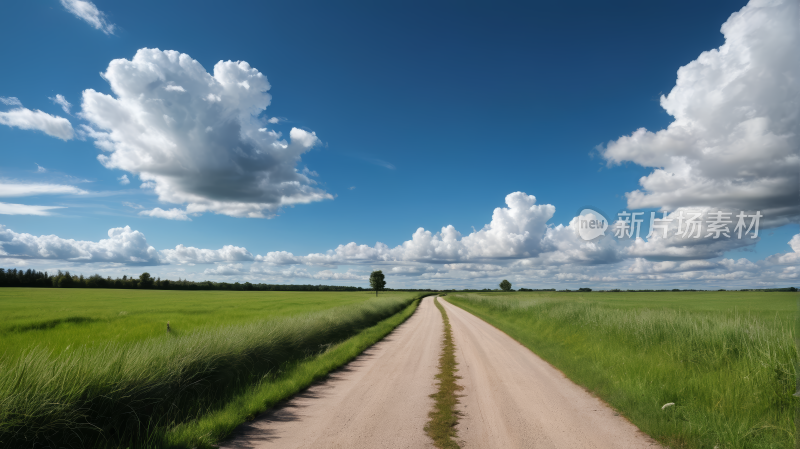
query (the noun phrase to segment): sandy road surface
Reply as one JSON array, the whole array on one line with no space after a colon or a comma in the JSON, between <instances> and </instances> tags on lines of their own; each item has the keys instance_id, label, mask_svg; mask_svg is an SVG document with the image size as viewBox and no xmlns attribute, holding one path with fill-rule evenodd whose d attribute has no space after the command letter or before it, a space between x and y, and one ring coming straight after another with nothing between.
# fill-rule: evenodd
<instances>
[{"instance_id":1,"label":"sandy road surface","mask_svg":"<svg viewBox=\"0 0 800 449\"><path fill-rule=\"evenodd\" d=\"M443 320L430 297L424 299L415 313L383 340L370 348L352 362L281 406L240 427L231 439L222 444L223 448L417 448L432 448L432 442L423 429L433 404L429 395L436 391L435 379L443 335Z\"/></svg>"},{"instance_id":2,"label":"sandy road surface","mask_svg":"<svg viewBox=\"0 0 800 449\"><path fill-rule=\"evenodd\" d=\"M443 335L443 322L431 296L423 300L415 314L383 340L367 350L355 360L281 406L240 427L221 448L432 448L432 443L423 430L434 401L428 396L436 391L435 379ZM634 426L530 351L497 329L459 308L440 300L448 314L452 327L461 384L464 388L460 406L463 415L457 427L459 440L463 448L654 448L658 445Z\"/></svg>"},{"instance_id":3,"label":"sandy road surface","mask_svg":"<svg viewBox=\"0 0 800 449\"><path fill-rule=\"evenodd\" d=\"M462 378L459 382L464 388L460 406L463 415L457 427L459 439L463 448L653 448L659 445L599 400L569 380L561 373L523 346L502 332L471 314L440 299L448 315L452 327L459 373Z\"/></svg>"}]
</instances>

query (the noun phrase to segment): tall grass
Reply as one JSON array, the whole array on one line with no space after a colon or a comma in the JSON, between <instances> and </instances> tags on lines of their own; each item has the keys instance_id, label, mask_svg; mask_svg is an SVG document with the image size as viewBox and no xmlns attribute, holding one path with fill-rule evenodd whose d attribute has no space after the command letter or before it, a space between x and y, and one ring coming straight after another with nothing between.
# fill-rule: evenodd
<instances>
[{"instance_id":1,"label":"tall grass","mask_svg":"<svg viewBox=\"0 0 800 449\"><path fill-rule=\"evenodd\" d=\"M447 297L453 303L477 315L509 334L561 370L574 381L595 392L647 433L672 447L717 447L722 448L795 447L795 411L800 402L794 395L798 353L793 319L776 315L773 319L732 311L701 312L676 309L616 307L589 302L481 297L472 296ZM661 406L671 401L677 405L662 410Z\"/></svg>"},{"instance_id":2,"label":"tall grass","mask_svg":"<svg viewBox=\"0 0 800 449\"><path fill-rule=\"evenodd\" d=\"M0 359L18 357L35 345L46 346L56 352L62 352L67 346L98 345L109 341L122 342L134 342L164 335L167 321L171 323L172 333L181 335L199 330L238 325L284 316L290 316L355 304L375 299L374 292L267 292L245 291L187 291L157 290L7 288L0 288ZM382 292L381 297L408 298L409 292Z\"/></svg>"},{"instance_id":3,"label":"tall grass","mask_svg":"<svg viewBox=\"0 0 800 449\"><path fill-rule=\"evenodd\" d=\"M265 377L226 402L225 406L206 414L195 420L185 422L171 428L164 434L162 439L147 446L154 447L166 447L172 449L213 449L222 440L231 434L238 425L246 421L254 419L258 414L272 407L280 401L286 399L327 375L331 371L346 364L389 333L413 314L419 303L418 299L403 310L337 345L332 346L325 352L320 355L282 366L280 371Z\"/></svg>"},{"instance_id":4,"label":"tall grass","mask_svg":"<svg viewBox=\"0 0 800 449\"><path fill-rule=\"evenodd\" d=\"M179 336L168 335L139 342L108 343L102 346L68 348L56 354L42 347L31 349L11 363L0 366L0 447L119 447L151 445L154 437L166 428L197 418L222 407L230 399L288 364L322 352L333 344L344 340L406 308L415 299L410 297L379 299L304 315L254 322L245 325L202 329Z\"/></svg>"}]
</instances>

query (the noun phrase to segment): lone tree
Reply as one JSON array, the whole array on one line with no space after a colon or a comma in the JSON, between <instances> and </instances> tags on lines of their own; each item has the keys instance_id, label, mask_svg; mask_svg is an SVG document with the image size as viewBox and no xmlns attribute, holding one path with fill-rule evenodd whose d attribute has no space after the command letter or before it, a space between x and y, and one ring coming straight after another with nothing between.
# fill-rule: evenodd
<instances>
[{"instance_id":1,"label":"lone tree","mask_svg":"<svg viewBox=\"0 0 800 449\"><path fill-rule=\"evenodd\" d=\"M500 288L504 291L510 291L512 286L512 284L507 280L503 280L499 285Z\"/></svg>"},{"instance_id":2,"label":"lone tree","mask_svg":"<svg viewBox=\"0 0 800 449\"><path fill-rule=\"evenodd\" d=\"M378 295L378 291L384 289L386 284L384 275L381 270L377 270L372 272L369 279L371 288L376 291L376 296Z\"/></svg>"},{"instance_id":3,"label":"lone tree","mask_svg":"<svg viewBox=\"0 0 800 449\"><path fill-rule=\"evenodd\" d=\"M148 272L145 272L140 275L139 281L140 279L139 286L141 288L149 288L153 286L154 280Z\"/></svg>"}]
</instances>

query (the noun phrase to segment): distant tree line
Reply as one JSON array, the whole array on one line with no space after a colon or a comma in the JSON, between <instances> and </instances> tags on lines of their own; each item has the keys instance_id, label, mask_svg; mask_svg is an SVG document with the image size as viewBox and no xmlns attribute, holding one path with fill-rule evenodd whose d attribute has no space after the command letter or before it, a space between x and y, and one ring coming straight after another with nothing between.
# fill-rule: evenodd
<instances>
[{"instance_id":1,"label":"distant tree line","mask_svg":"<svg viewBox=\"0 0 800 449\"><path fill-rule=\"evenodd\" d=\"M146 272L137 277L125 275L121 278L102 277L98 274L87 277L83 275L73 275L68 271L64 272L60 270L55 274L27 269L6 269L0 268L0 287L78 288L143 289L178 290L222 290L245 291L370 291L361 287L320 285L268 284L261 283L239 282L232 283L205 281L199 282L179 279L175 281L166 279L154 278ZM431 291L428 289L393 289L385 288L386 291Z\"/></svg>"},{"instance_id":2,"label":"distant tree line","mask_svg":"<svg viewBox=\"0 0 800 449\"><path fill-rule=\"evenodd\" d=\"M87 277L80 275L72 275L69 271L63 272L59 270L56 274L51 275L46 272L32 270L4 269L0 268L0 287L40 287L63 288L103 288L136 289L189 290L231 290L254 291L363 291L363 287L316 285L298 285L238 283L216 282L206 281L198 282L179 279L175 281L153 277L148 273L143 273L138 277L124 275L122 278L103 277L98 274Z\"/></svg>"},{"instance_id":3,"label":"distant tree line","mask_svg":"<svg viewBox=\"0 0 800 449\"><path fill-rule=\"evenodd\" d=\"M606 290L598 290L598 292L694 292L717 291L742 291L765 292L797 292L797 287L787 287L785 288L759 289L742 289L738 290L732 289L717 289L713 290L695 289L665 289L653 290L643 289L635 290L631 289L625 290L616 289ZM569 290L561 290L564 291L571 291Z\"/></svg>"},{"instance_id":4,"label":"distant tree line","mask_svg":"<svg viewBox=\"0 0 800 449\"><path fill-rule=\"evenodd\" d=\"M255 284L248 282L236 283L204 281L191 281L180 278L176 281L152 277L146 272L137 277L125 275L121 278L102 277L98 274L87 277L83 275L73 275L68 271L64 272L60 270L55 274L51 275L47 273L30 269L25 270L12 268L6 269L0 268L0 287L85 288L153 289L170 290L224 290L247 291L368 291L375 288L365 289L361 287L320 285L268 284L261 283ZM597 290L597 292L669 292L714 291L698 289L670 289L650 290L646 289L632 290L610 289L612 290ZM797 287L787 287L783 288L728 290L731 291L778 292L797 292ZM502 290L486 288L482 289L447 289L438 291L445 292L489 292ZM433 291L430 289L402 289L380 288L386 291ZM555 289L538 289L518 288L519 292L544 291L558 291ZM557 290L561 292L592 292L591 288L581 288L576 290Z\"/></svg>"},{"instance_id":5,"label":"distant tree line","mask_svg":"<svg viewBox=\"0 0 800 449\"><path fill-rule=\"evenodd\" d=\"M601 290L593 290L596 292L685 292L723 291L742 291L765 292L796 292L799 290L795 287L787 287L783 288L761 289L748 289L734 290L716 289L712 290L696 289L631 289L623 290L619 289ZM584 288L586 287L573 290L568 289L558 290L554 288L546 289L538 289L520 288L516 291L524 292L593 292L592 288ZM457 293L456 292L464 293L475 292L473 293L486 292L491 292L504 291L501 289L493 289L486 288L482 289L451 289L439 290L443 292ZM510 291L514 291L512 288Z\"/></svg>"}]
</instances>

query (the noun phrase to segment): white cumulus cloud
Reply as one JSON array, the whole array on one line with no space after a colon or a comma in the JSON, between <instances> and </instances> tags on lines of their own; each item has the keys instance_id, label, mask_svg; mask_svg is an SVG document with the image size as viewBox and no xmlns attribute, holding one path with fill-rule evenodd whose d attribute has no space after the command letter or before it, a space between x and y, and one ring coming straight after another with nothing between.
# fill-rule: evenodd
<instances>
[{"instance_id":1,"label":"white cumulus cloud","mask_svg":"<svg viewBox=\"0 0 800 449\"><path fill-rule=\"evenodd\" d=\"M236 264L222 264L212 268L205 269L203 273L206 275L213 275L226 276L241 275L243 272L243 265L240 263Z\"/></svg>"},{"instance_id":2,"label":"white cumulus cloud","mask_svg":"<svg viewBox=\"0 0 800 449\"><path fill-rule=\"evenodd\" d=\"M369 279L369 275L365 274L360 274L351 270L346 272L337 272L329 270L321 270L311 275L311 278L318 280L336 280L334 281L352 280L365 281Z\"/></svg>"},{"instance_id":3,"label":"white cumulus cloud","mask_svg":"<svg viewBox=\"0 0 800 449\"><path fill-rule=\"evenodd\" d=\"M204 249L193 247L187 247L181 244L176 246L175 249L167 249L160 252L161 258L165 263L176 264L204 264L226 262L235 262L250 261L254 260L254 256L244 248L231 245L227 245L218 250Z\"/></svg>"},{"instance_id":4,"label":"white cumulus cloud","mask_svg":"<svg viewBox=\"0 0 800 449\"><path fill-rule=\"evenodd\" d=\"M274 251L257 256L243 247L228 244L216 250L180 245L157 252L146 243L144 235L127 227L110 229L109 238L96 242L76 241L53 236L36 236L16 233L0 226L0 258L60 260L73 263L92 263L172 265L215 265L197 273L209 276L236 276L254 282L292 282L303 279L338 282L365 282L371 269L380 268L397 284L400 277L404 286L442 288L446 286L465 287L495 287L498 281L506 277L517 287L540 288L549 286L608 288L735 288L784 285L800 279L800 234L788 241L791 250L759 261L725 258L724 254L740 245L732 229L730 238L686 238L676 236L674 227L668 227L666 238L659 233L647 239L618 239L613 236L613 224L605 237L586 242L580 237L577 217L565 225L546 224L556 210L551 204L538 205L532 195L516 192L506 196L506 207L496 208L489 223L481 229L462 237L452 226L445 226L438 234L419 228L408 241L393 247L378 242L373 246L351 242L326 252L298 255L285 251ZM128 203L127 207L138 208L142 206ZM0 204L0 213L9 205ZM709 232L705 225L700 234Z\"/></svg>"},{"instance_id":5,"label":"white cumulus cloud","mask_svg":"<svg viewBox=\"0 0 800 449\"><path fill-rule=\"evenodd\" d=\"M130 184L130 181L127 175L122 175L121 177L117 178L121 185L126 185Z\"/></svg>"},{"instance_id":6,"label":"white cumulus cloud","mask_svg":"<svg viewBox=\"0 0 800 449\"><path fill-rule=\"evenodd\" d=\"M269 265L284 265L299 264L303 263L303 258L294 256L291 252L281 251L273 251L268 253L264 256L259 255L254 259L259 262L263 262Z\"/></svg>"},{"instance_id":7,"label":"white cumulus cloud","mask_svg":"<svg viewBox=\"0 0 800 449\"><path fill-rule=\"evenodd\" d=\"M62 260L81 263L108 262L127 264L135 264L154 265L159 263L158 252L151 246L147 245L145 237L141 232L132 230L129 226L117 228L113 228L108 231L108 239L102 239L97 242L66 239L53 235L35 236L25 233L17 233L0 224L0 256L33 259L47 259Z\"/></svg>"},{"instance_id":8,"label":"white cumulus cloud","mask_svg":"<svg viewBox=\"0 0 800 449\"><path fill-rule=\"evenodd\" d=\"M187 221L191 221L186 211L176 208L165 210L157 207L151 210L139 212L139 215L150 216L150 217L161 218L172 220Z\"/></svg>"},{"instance_id":9,"label":"white cumulus cloud","mask_svg":"<svg viewBox=\"0 0 800 449\"><path fill-rule=\"evenodd\" d=\"M220 61L214 66L213 75L208 73L199 62L180 52L141 48L131 60L119 59L112 61L103 76L110 84L114 96L87 89L83 94L81 117L92 124L84 130L104 152L98 158L105 167L124 170L137 175L153 188L161 201L185 205L188 213L212 212L238 217L269 217L282 206L332 199L332 195L313 186L317 183L296 169L302 155L321 142L313 132L292 127L288 142L277 132L266 129L267 120L260 116L270 103L269 84L265 76L246 62Z\"/></svg>"},{"instance_id":10,"label":"white cumulus cloud","mask_svg":"<svg viewBox=\"0 0 800 449\"><path fill-rule=\"evenodd\" d=\"M264 281L279 281L284 282L289 280L306 279L310 279L318 281L365 281L369 279L369 275L352 270L344 272L330 270L310 271L303 268L291 267L280 269L269 268L263 265L253 264L250 269L249 274L249 278L253 280ZM220 272L220 274L231 272L236 267L225 266L221 266L214 269L209 269L204 272L210 274Z\"/></svg>"},{"instance_id":11,"label":"white cumulus cloud","mask_svg":"<svg viewBox=\"0 0 800 449\"><path fill-rule=\"evenodd\" d=\"M767 263L774 265L800 265L800 234L795 234L788 243L792 249L792 252L788 252L784 254L777 254L767 258Z\"/></svg>"},{"instance_id":12,"label":"white cumulus cloud","mask_svg":"<svg viewBox=\"0 0 800 449\"><path fill-rule=\"evenodd\" d=\"M115 29L115 25L107 21L104 13L100 11L93 2L86 0L61 0L61 4L71 13L89 24L96 29L103 31L106 34L113 34Z\"/></svg>"},{"instance_id":13,"label":"white cumulus cloud","mask_svg":"<svg viewBox=\"0 0 800 449\"><path fill-rule=\"evenodd\" d=\"M765 223L773 226L800 221L800 196L798 192L798 173L800 169L800 58L796 55L800 44L800 4L795 0L752 0L748 5L730 16L721 29L726 41L720 48L704 52L695 60L679 69L676 85L668 95L661 97L661 106L675 119L667 128L654 133L642 128L599 149L610 165L629 161L655 169L651 174L640 179L641 189L627 193L629 208L662 208L666 210L692 206L718 207L749 211L761 210L765 217Z\"/></svg>"},{"instance_id":14,"label":"white cumulus cloud","mask_svg":"<svg viewBox=\"0 0 800 449\"><path fill-rule=\"evenodd\" d=\"M437 234L419 227L410 239L393 248L379 242L372 246L351 242L324 253L315 253L298 257L286 252L270 252L263 256L258 256L257 261L275 265L298 263L317 265L331 265L348 263L422 261L439 263L472 261L488 259L515 259L533 257L549 249L543 239L547 231L547 222L555 212L555 207L549 204L537 205L535 196L515 191L505 197L507 207L495 209L490 223L481 229L463 237L452 225L445 226Z\"/></svg>"},{"instance_id":15,"label":"white cumulus cloud","mask_svg":"<svg viewBox=\"0 0 800 449\"><path fill-rule=\"evenodd\" d=\"M19 107L5 112L0 112L0 124L25 130L39 130L49 135L66 141L74 138L74 131L70 122L65 118L48 114L39 110L33 111L24 107Z\"/></svg>"}]
</instances>

